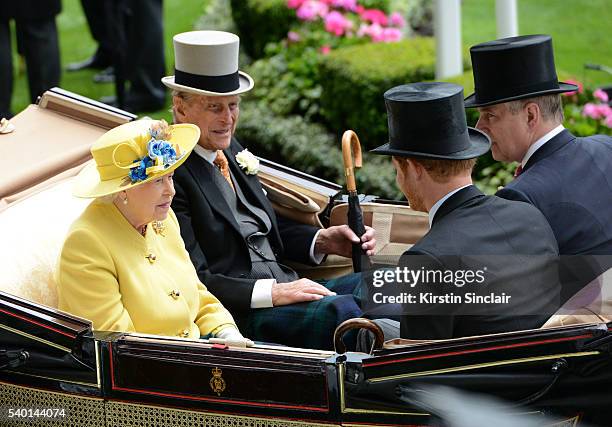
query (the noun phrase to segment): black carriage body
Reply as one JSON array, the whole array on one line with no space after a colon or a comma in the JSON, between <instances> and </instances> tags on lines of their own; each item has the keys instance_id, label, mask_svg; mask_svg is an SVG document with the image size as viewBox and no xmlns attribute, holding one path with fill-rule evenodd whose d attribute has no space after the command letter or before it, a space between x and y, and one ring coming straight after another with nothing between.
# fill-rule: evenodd
<instances>
[{"instance_id":1,"label":"black carriage body","mask_svg":"<svg viewBox=\"0 0 612 427\"><path fill-rule=\"evenodd\" d=\"M52 405L64 407L66 418L53 420L66 425L222 425L230 420L244 426L341 425L430 425L436 419L417 404L402 400L402 390L418 390L425 385L444 385L467 391L497 396L508 402L517 402L531 397L533 402L510 410L519 413L542 414L580 426L579 420L594 425L607 425L607 413L612 404L610 357L610 325L596 324L439 341L376 351L374 355L359 353L343 354L270 346L241 349L197 341L119 333L92 332L90 322L0 292L0 350L25 351L30 356L24 363L0 369L0 406L5 412L9 408L44 408Z\"/></svg>"}]
</instances>

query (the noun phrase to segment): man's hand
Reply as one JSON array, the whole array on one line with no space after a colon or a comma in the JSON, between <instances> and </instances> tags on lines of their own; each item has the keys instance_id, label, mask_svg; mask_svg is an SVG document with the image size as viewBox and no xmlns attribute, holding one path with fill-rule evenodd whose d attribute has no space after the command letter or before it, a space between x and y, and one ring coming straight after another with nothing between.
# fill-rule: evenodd
<instances>
[{"instance_id":1,"label":"man's hand","mask_svg":"<svg viewBox=\"0 0 612 427\"><path fill-rule=\"evenodd\" d=\"M337 295L320 284L319 284L308 279L303 278L292 282L284 283L275 283L272 287L272 300L273 306L289 305L295 303L315 301L321 299L325 296Z\"/></svg>"},{"instance_id":2,"label":"man's hand","mask_svg":"<svg viewBox=\"0 0 612 427\"><path fill-rule=\"evenodd\" d=\"M361 247L365 250L367 255L373 255L373 251L376 245L375 231L372 227L365 226L366 231L359 239L356 235L346 224L341 226L333 226L323 230L317 235L317 239L315 243L315 253L334 254L346 257L351 257L353 243L362 243Z\"/></svg>"}]
</instances>

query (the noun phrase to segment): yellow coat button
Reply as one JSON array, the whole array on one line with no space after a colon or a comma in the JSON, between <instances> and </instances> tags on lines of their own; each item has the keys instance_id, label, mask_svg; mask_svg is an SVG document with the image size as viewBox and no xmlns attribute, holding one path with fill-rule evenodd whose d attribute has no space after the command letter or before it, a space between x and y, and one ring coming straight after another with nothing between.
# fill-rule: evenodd
<instances>
[{"instance_id":1,"label":"yellow coat button","mask_svg":"<svg viewBox=\"0 0 612 427\"><path fill-rule=\"evenodd\" d=\"M176 299L178 299L180 296L180 290L172 290L169 295L173 298Z\"/></svg>"},{"instance_id":2,"label":"yellow coat button","mask_svg":"<svg viewBox=\"0 0 612 427\"><path fill-rule=\"evenodd\" d=\"M183 331L179 332L178 336L185 338L189 337L190 332L189 329L184 329Z\"/></svg>"},{"instance_id":3,"label":"yellow coat button","mask_svg":"<svg viewBox=\"0 0 612 427\"><path fill-rule=\"evenodd\" d=\"M146 257L149 261L151 264L155 262L156 258L156 255L152 253L151 253L146 256Z\"/></svg>"}]
</instances>

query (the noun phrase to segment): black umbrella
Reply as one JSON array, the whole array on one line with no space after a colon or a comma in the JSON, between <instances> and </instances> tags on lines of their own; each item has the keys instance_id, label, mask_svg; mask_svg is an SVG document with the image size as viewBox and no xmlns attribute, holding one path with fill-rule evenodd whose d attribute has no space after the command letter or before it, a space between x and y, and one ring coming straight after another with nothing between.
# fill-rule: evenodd
<instances>
[{"instance_id":1,"label":"black umbrella","mask_svg":"<svg viewBox=\"0 0 612 427\"><path fill-rule=\"evenodd\" d=\"M362 159L360 143L356 134L351 129L344 132L342 139L342 149L345 174L347 182L348 198L348 224L352 231L360 238L365 232L365 228L363 220L363 216L356 188L354 169L362 167ZM371 266L369 258L361 247L361 243L357 243L352 245L352 259L354 272L359 272Z\"/></svg>"}]
</instances>

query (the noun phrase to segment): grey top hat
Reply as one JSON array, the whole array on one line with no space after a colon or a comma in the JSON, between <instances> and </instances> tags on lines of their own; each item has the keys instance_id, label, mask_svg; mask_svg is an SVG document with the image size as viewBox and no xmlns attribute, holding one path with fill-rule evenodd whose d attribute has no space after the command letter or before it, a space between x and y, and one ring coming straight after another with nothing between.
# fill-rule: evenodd
<instances>
[{"instance_id":1,"label":"grey top hat","mask_svg":"<svg viewBox=\"0 0 612 427\"><path fill-rule=\"evenodd\" d=\"M462 87L456 84L440 82L423 82L397 86L387 91L384 95L388 118L389 142L371 151L372 153L408 157L457 160L475 158L487 152L490 147L490 140L483 132L467 126Z\"/></svg>"},{"instance_id":2,"label":"grey top hat","mask_svg":"<svg viewBox=\"0 0 612 427\"><path fill-rule=\"evenodd\" d=\"M475 93L466 98L465 103L466 107L481 107L531 97L578 90L577 85L559 82L556 73L553 53L552 40L549 35L527 35L500 39L479 44L470 48L475 88Z\"/></svg>"},{"instance_id":3,"label":"grey top hat","mask_svg":"<svg viewBox=\"0 0 612 427\"><path fill-rule=\"evenodd\" d=\"M162 78L163 84L172 89L201 95L216 96L234 95L249 91L254 85L253 79L247 74L238 70L239 46L239 37L232 33L220 31L191 31L178 34L173 37L175 56L175 75Z\"/></svg>"}]
</instances>

